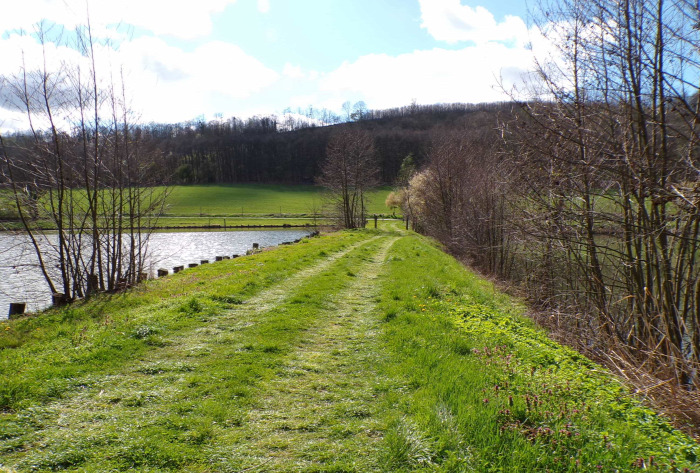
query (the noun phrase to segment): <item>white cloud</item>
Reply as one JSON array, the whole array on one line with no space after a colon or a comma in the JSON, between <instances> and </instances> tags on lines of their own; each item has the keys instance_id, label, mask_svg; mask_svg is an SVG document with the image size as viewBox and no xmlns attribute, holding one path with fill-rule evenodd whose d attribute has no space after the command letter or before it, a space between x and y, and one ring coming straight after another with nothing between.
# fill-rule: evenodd
<instances>
[{"instance_id":1,"label":"white cloud","mask_svg":"<svg viewBox=\"0 0 700 473\"><path fill-rule=\"evenodd\" d=\"M74 110L66 105L72 95L72 86L81 74L84 81L91 65L87 58L74 49L48 42L43 47L37 43L35 39L27 35L12 34L0 40L0 129L27 129L30 125L21 99L17 96L22 94L26 76L26 88L35 105L42 100L34 93L40 89L41 81L37 72L45 67L51 105L55 114L53 119L60 124L65 124L70 120ZM99 69L111 63L111 54L100 54L97 62ZM34 124L38 127L45 126L41 116L34 115ZM97 50L102 47L96 44ZM102 82L107 77L103 75Z\"/></svg>"},{"instance_id":2,"label":"white cloud","mask_svg":"<svg viewBox=\"0 0 700 473\"><path fill-rule=\"evenodd\" d=\"M12 132L24 130L28 130L28 121L26 113L16 110L7 110L0 108L0 131L5 132L7 131Z\"/></svg>"},{"instance_id":3,"label":"white cloud","mask_svg":"<svg viewBox=\"0 0 700 473\"><path fill-rule=\"evenodd\" d=\"M289 63L285 63L283 70L283 75L291 79L302 79L306 77L300 66L296 65L296 66Z\"/></svg>"},{"instance_id":4,"label":"white cloud","mask_svg":"<svg viewBox=\"0 0 700 473\"><path fill-rule=\"evenodd\" d=\"M265 32L265 36L267 41L271 43L276 43L279 39L279 35L276 29L274 28L267 28Z\"/></svg>"},{"instance_id":5,"label":"white cloud","mask_svg":"<svg viewBox=\"0 0 700 473\"><path fill-rule=\"evenodd\" d=\"M145 121L170 122L183 121L203 114L208 117L219 111L226 116L241 116L270 113L288 106L305 108L309 105L339 111L342 102L364 100L370 108L387 108L405 105L415 99L418 103L481 102L509 100L513 86L523 91L523 76L533 65L531 52L522 47L509 47L500 43L488 43L456 50L438 48L413 52L396 56L377 54L363 56L328 73L304 70L300 65L288 63L278 73L234 45L216 41L203 44L192 51L184 51L155 37L142 37L122 43L119 53L112 54L105 50L98 50L100 71L109 72L123 63L132 102ZM0 73L14 71L22 48L27 50L27 57L39 59L38 45L27 38L13 37L0 41ZM50 55L59 67L61 57L75 62L77 53L67 48L57 48Z\"/></svg>"},{"instance_id":6,"label":"white cloud","mask_svg":"<svg viewBox=\"0 0 700 473\"><path fill-rule=\"evenodd\" d=\"M532 66L532 57L526 50L519 48L510 48L498 43L491 43L476 47L471 47L460 50L435 49L410 53L392 57L384 54L363 56L356 61L343 63L339 68L323 77L320 82L320 89L339 98L344 97L354 100L360 97L372 108L386 108L409 104L413 98L420 103L471 102L483 102L509 100L508 92L515 86L521 86L522 76Z\"/></svg>"},{"instance_id":7,"label":"white cloud","mask_svg":"<svg viewBox=\"0 0 700 473\"><path fill-rule=\"evenodd\" d=\"M527 27L521 18L514 16L506 16L503 22L498 23L491 12L482 6L472 7L460 4L460 0L419 0L420 4L422 20L421 26L427 30L435 39L451 43L463 41L472 41L478 43L497 41L511 41L520 46L527 41L528 31Z\"/></svg>"},{"instance_id":8,"label":"white cloud","mask_svg":"<svg viewBox=\"0 0 700 473\"><path fill-rule=\"evenodd\" d=\"M270 5L269 0L257 0L257 5L259 12L264 13L262 14L268 13L270 9Z\"/></svg>"},{"instance_id":9,"label":"white cloud","mask_svg":"<svg viewBox=\"0 0 700 473\"><path fill-rule=\"evenodd\" d=\"M187 120L203 114L209 117L218 111L233 114L237 102L248 98L276 82L280 76L235 45L218 41L210 41L189 52L169 45L161 39L152 37L143 37L123 42L117 52L106 46L98 46L96 51L97 67L101 82L106 85L111 81L118 82L123 69L129 99L137 113L146 121L173 122ZM38 68L42 60L41 46L31 38L12 35L0 41L0 75L11 75L20 72L23 56L29 70ZM73 67L81 64L84 71L89 69L86 59L72 49L65 47L57 47L49 42L47 46L48 70L55 74L69 65ZM17 122L18 116L9 102L2 103L2 93L0 93L0 129L16 128L25 125Z\"/></svg>"},{"instance_id":10,"label":"white cloud","mask_svg":"<svg viewBox=\"0 0 700 473\"><path fill-rule=\"evenodd\" d=\"M309 106L318 107L318 100L319 98L317 94L312 93L310 94L306 94L296 95L290 98L289 105L294 108L307 109Z\"/></svg>"},{"instance_id":11,"label":"white cloud","mask_svg":"<svg viewBox=\"0 0 700 473\"><path fill-rule=\"evenodd\" d=\"M130 77L130 82L138 85L134 88L135 102L151 120L168 122L185 120L201 114L210 115L217 112L223 112L236 100L245 99L269 86L278 80L279 74L270 69L235 45L217 41L207 43L190 52L186 52L153 38L143 38L122 46L123 57L130 62L129 67L134 77Z\"/></svg>"},{"instance_id":12,"label":"white cloud","mask_svg":"<svg viewBox=\"0 0 700 473\"><path fill-rule=\"evenodd\" d=\"M522 75L533 67L532 53L525 46L528 41L556 58L552 40L528 31L520 19L511 16L499 24L486 9L462 6L458 0L420 0L423 14L423 26L438 39L452 42L470 40L477 44L458 50L436 49L415 51L399 55L371 54L344 63L334 71L321 73L299 64L286 63L280 70L273 70L235 45L219 41L189 43L190 51L167 43L167 38L152 35L135 38L120 37L118 53L105 46L98 46L98 68L107 83L111 74L118 77L122 64L132 103L144 121L173 122L186 120L201 115L212 117L217 111L227 116L246 116L270 113L288 106L339 109L342 102L363 100L372 108L389 108L408 104L414 99L423 104L443 102L484 102L510 99L499 83L509 92L515 85L522 90ZM177 34L182 37L204 33L211 28L211 15L235 0L199 0L196 5L202 11L193 13L190 3L179 12L181 0L137 0L146 6L137 14L128 10L138 10L136 0L123 0L125 20L163 34ZM41 47L29 36L10 35L0 39L0 75L18 72L23 57L28 64L39 64L42 60ZM65 64L82 64L86 60L73 49L47 44L48 69L56 72ZM27 0L27 4L54 12L53 20L68 26L70 20L66 10L81 22L76 12L83 0L65 0L73 9L54 8L64 0ZM0 95L0 128L15 128L7 123L19 123L23 118L2 104ZM13 20L0 16L0 31L16 22L33 20L26 9L20 7ZM108 18L111 11L107 1L94 2L92 17ZM102 22L104 34L112 32ZM262 2L262 10L270 7ZM154 14L159 7L162 15Z\"/></svg>"},{"instance_id":13,"label":"white cloud","mask_svg":"<svg viewBox=\"0 0 700 473\"><path fill-rule=\"evenodd\" d=\"M198 0L194 2L190 0L124 0L116 1L99 0L89 2L89 18L98 36L106 36L109 24L114 30L114 25L119 23L143 28L157 35L170 35L186 39L190 39L207 35L212 31L212 15L222 11L237 0ZM43 19L73 29L76 25L83 24L88 16L88 2L84 0L24 0L13 4L11 8L4 9L0 18L0 32L14 30L20 28L31 31L33 25Z\"/></svg>"}]
</instances>

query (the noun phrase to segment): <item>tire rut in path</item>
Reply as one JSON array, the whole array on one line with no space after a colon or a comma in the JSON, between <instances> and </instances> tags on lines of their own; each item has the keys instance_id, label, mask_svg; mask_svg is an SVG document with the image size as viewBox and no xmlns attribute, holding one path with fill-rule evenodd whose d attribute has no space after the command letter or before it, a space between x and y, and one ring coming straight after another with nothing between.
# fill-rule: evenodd
<instances>
[{"instance_id":1,"label":"tire rut in path","mask_svg":"<svg viewBox=\"0 0 700 473\"><path fill-rule=\"evenodd\" d=\"M189 351L202 349L204 345L223 333L230 331L232 319L236 319L234 323L238 329L243 329L254 324L260 315L271 310L280 305L293 296L295 291L307 281L329 269L334 263L350 253L373 242L380 237L376 236L356 243L344 249L332 254L318 263L295 273L280 283L268 287L246 300L240 305L232 307L209 323L189 333L184 334L171 340L171 345L167 352L184 353Z\"/></svg>"},{"instance_id":2,"label":"tire rut in path","mask_svg":"<svg viewBox=\"0 0 700 473\"><path fill-rule=\"evenodd\" d=\"M355 268L355 279L352 284L332 297L333 309L320 314L316 325L309 329L288 361L275 378L262 387L263 396L258 406L251 411L239 455L243 465L254 470L256 464L261 465L261 471L299 471L321 465L335 464L363 471L375 470L382 433L377 388L379 384L376 367L382 356L382 351L377 338L380 321L373 309L379 290L377 282L389 250L398 237L386 240L368 262L361 268Z\"/></svg>"},{"instance_id":3,"label":"tire rut in path","mask_svg":"<svg viewBox=\"0 0 700 473\"><path fill-rule=\"evenodd\" d=\"M379 235L366 240L363 240L333 254L319 263L296 273L290 278L279 284L264 290L258 294L245 301L242 307L253 307L256 312L265 311L283 302L286 298L290 297L290 293L299 287L307 280L314 276L319 274L326 270L335 262L349 253L378 239Z\"/></svg>"}]
</instances>

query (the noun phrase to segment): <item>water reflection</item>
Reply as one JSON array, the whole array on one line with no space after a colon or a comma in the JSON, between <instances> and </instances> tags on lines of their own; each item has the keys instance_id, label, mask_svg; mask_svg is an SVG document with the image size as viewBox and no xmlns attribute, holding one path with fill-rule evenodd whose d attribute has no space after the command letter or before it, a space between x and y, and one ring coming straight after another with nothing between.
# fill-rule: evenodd
<instances>
[{"instance_id":1,"label":"water reflection","mask_svg":"<svg viewBox=\"0 0 700 473\"><path fill-rule=\"evenodd\" d=\"M165 268L172 272L172 267L197 263L206 258L212 263L216 256L243 254L256 242L262 247L278 245L283 242L292 241L307 235L309 230L293 230L206 231L182 232L161 232L152 234L148 245L147 270L154 277L158 268ZM37 259L27 235L11 233L0 233L0 319L6 318L10 302L27 302L27 311L36 311L51 304L51 296L37 263ZM42 245L54 244L54 235L48 235L46 240L42 241ZM54 262L49 261L47 266L55 266Z\"/></svg>"}]
</instances>

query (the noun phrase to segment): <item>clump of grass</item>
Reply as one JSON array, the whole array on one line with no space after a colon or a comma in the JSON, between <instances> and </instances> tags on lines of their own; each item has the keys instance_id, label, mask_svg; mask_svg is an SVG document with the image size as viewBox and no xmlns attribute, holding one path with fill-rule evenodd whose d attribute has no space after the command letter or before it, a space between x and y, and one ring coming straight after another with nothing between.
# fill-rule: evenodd
<instances>
[{"instance_id":1,"label":"clump of grass","mask_svg":"<svg viewBox=\"0 0 700 473\"><path fill-rule=\"evenodd\" d=\"M436 299L441 297L441 292L439 288L432 284L425 287L424 286L424 291L425 297L430 298L434 298Z\"/></svg>"},{"instance_id":2,"label":"clump of grass","mask_svg":"<svg viewBox=\"0 0 700 473\"><path fill-rule=\"evenodd\" d=\"M239 305L243 303L243 301L240 297L232 295L215 295L210 297L213 301L221 303L227 305Z\"/></svg>"},{"instance_id":3,"label":"clump of grass","mask_svg":"<svg viewBox=\"0 0 700 473\"><path fill-rule=\"evenodd\" d=\"M154 327L147 325L138 325L132 332L133 338L141 340L149 337L158 333L158 330Z\"/></svg>"},{"instance_id":4,"label":"clump of grass","mask_svg":"<svg viewBox=\"0 0 700 473\"><path fill-rule=\"evenodd\" d=\"M434 446L429 438L418 429L418 427L406 418L402 418L390 427L385 437L387 452L386 465L392 470L400 469L408 471L413 471L430 467L435 465L434 460L435 455Z\"/></svg>"},{"instance_id":5,"label":"clump of grass","mask_svg":"<svg viewBox=\"0 0 700 473\"><path fill-rule=\"evenodd\" d=\"M179 306L179 311L187 315L195 315L201 313L204 309L203 305L196 297L192 297Z\"/></svg>"}]
</instances>

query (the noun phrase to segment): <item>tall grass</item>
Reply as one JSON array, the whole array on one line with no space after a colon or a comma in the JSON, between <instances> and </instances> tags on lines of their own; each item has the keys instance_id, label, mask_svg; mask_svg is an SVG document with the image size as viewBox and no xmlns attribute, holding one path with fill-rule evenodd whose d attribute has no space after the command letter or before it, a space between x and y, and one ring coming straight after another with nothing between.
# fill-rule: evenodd
<instances>
[{"instance_id":1,"label":"tall grass","mask_svg":"<svg viewBox=\"0 0 700 473\"><path fill-rule=\"evenodd\" d=\"M630 396L626 387L604 370L576 352L558 345L522 316L523 308L494 289L493 285L468 273L451 258L418 238L404 238L395 245L381 306L386 320L386 343L394 352L386 366L387 372L402 379L401 389L387 397L394 417L387 434L386 467L393 471L557 471L635 471L638 467L653 471L679 471L697 464L699 449L691 440L671 428L668 422Z\"/></svg>"}]
</instances>

